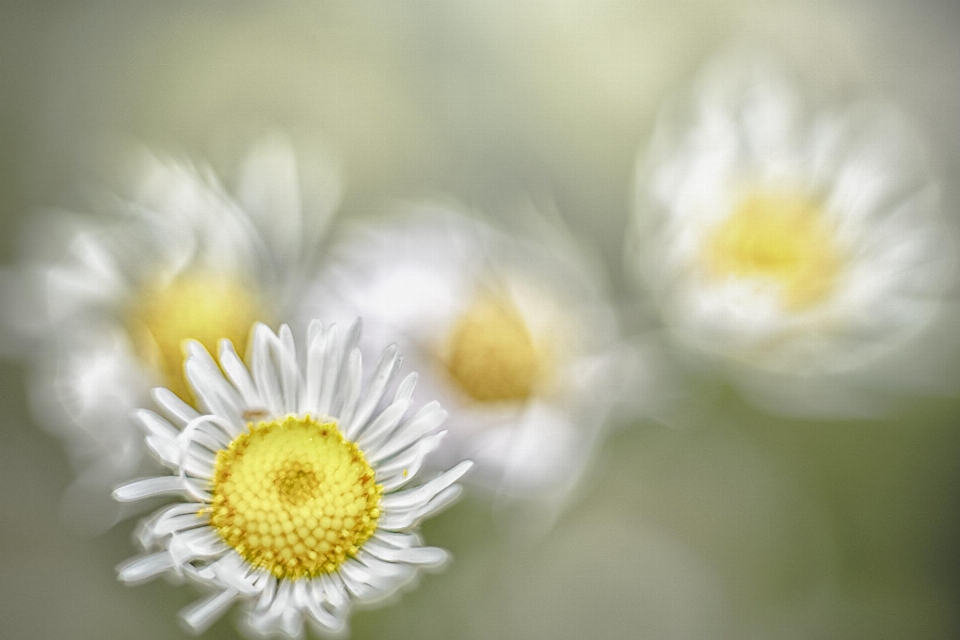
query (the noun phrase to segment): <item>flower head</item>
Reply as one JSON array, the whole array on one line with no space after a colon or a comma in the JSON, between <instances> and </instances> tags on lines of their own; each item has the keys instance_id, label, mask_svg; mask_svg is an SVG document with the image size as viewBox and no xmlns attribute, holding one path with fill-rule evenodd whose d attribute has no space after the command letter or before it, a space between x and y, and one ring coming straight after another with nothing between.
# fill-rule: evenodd
<instances>
[{"instance_id":1,"label":"flower head","mask_svg":"<svg viewBox=\"0 0 960 640\"><path fill-rule=\"evenodd\" d=\"M697 80L692 91L665 109L637 173L637 202L626 249L627 266L652 293L676 342L723 362L753 396L789 412L818 409L847 411L841 387L865 384L864 372L892 374L905 369L889 360L909 351L915 337L935 323L953 268L946 227L940 215L938 191L928 175L925 157L913 129L895 110L878 101L865 100L842 106L819 106L770 58L739 50L712 63Z\"/></svg>"},{"instance_id":2,"label":"flower head","mask_svg":"<svg viewBox=\"0 0 960 640\"><path fill-rule=\"evenodd\" d=\"M465 457L478 463L469 480L489 495L556 505L575 487L597 444L613 401L619 334L603 280L580 245L546 215L521 208L515 221L522 229L509 233L455 206L423 204L393 219L359 226L329 250L327 265L309 297L317 312L364 317L369 346L380 349L388 340L399 339L434 396L456 412L449 438L438 452L437 460L452 461Z\"/></svg>"},{"instance_id":3,"label":"flower head","mask_svg":"<svg viewBox=\"0 0 960 640\"><path fill-rule=\"evenodd\" d=\"M167 573L190 577L214 593L182 613L185 621L194 631L202 631L234 601L246 602L246 627L254 633L300 635L305 620L322 631L343 630L351 603L381 599L414 578L419 568L442 565L447 556L444 550L423 546L415 530L420 520L450 504L461 492L456 482L473 464L465 461L417 488L408 488L428 453L436 447L446 432L437 430L447 413L434 401L404 421L418 376L412 372L399 384L393 398L383 402L401 363L395 346L385 350L363 390L362 356L358 348L359 321L342 338L336 325L324 328L316 321L310 326L305 347L298 350L286 324L277 335L261 323L254 331L249 369L239 357L230 341L221 341L218 364L198 342L190 342L185 372L200 411L163 388L154 393L164 415L143 409L139 413L149 447L174 473L127 483L113 492L116 500L131 501L170 493L187 499L165 508L143 523L138 537L150 553L122 565L119 579L134 583Z\"/></svg>"},{"instance_id":4,"label":"flower head","mask_svg":"<svg viewBox=\"0 0 960 640\"><path fill-rule=\"evenodd\" d=\"M147 154L138 167L133 193L108 199L96 216L66 216L42 221L43 239L12 277L4 281L3 347L25 344L36 347L29 360L34 369L29 388L42 424L62 437L89 490L68 500L81 515L95 496L108 493L107 487L137 472L144 460L140 435L125 416L146 401L151 388L162 384L188 403L195 401L183 375L183 342L194 339L213 352L220 338L229 338L241 355L246 352L249 330L256 320L272 324L283 321L302 298L304 278L316 261L316 250L338 192L333 174L320 163L298 162L288 144L272 137L256 147L243 165L236 187L229 190L206 168ZM310 186L322 185L324 193L311 200L301 197L301 176L315 166L322 168Z\"/></svg>"}]
</instances>

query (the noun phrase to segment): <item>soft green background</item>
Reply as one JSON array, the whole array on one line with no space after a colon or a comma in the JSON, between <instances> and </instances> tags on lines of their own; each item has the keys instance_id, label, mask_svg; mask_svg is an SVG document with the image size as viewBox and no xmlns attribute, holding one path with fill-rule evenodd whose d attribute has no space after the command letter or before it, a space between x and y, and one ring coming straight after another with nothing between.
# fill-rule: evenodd
<instances>
[{"instance_id":1,"label":"soft green background","mask_svg":"<svg viewBox=\"0 0 960 640\"><path fill-rule=\"evenodd\" d=\"M117 151L135 143L192 154L228 171L245 147L268 130L284 130L305 148L323 142L339 156L347 181L343 216L369 215L391 200L444 192L491 211L526 197L555 203L575 230L603 253L618 291L625 293L619 254L634 156L649 133L657 106L717 47L744 32L774 41L803 73L830 87L881 89L915 116L930 145L948 210L955 215L960 192L960 10L953 2L751 3L703 0L674 2L198 3L3 3L0 18L0 257L11 263L28 216L51 207L79 208L110 173ZM388 608L354 615L354 638L582 638L595 636L664 639L952 639L960 636L960 401L952 397L910 399L883 420L817 422L775 418L751 408L731 389L700 381L662 423L651 420L629 424L608 443L580 499L546 538L530 538L491 516L480 501L469 499L423 527L429 541L454 551L455 564ZM94 540L62 526L58 501L71 477L58 443L35 427L27 413L22 369L8 362L0 372L0 637L15 639L180 638L174 614L196 594L158 581L135 589L117 584L113 566L133 553L129 522ZM236 637L230 620L212 627L209 638ZM627 316L627 327L644 328L647 318ZM947 375L942 387L960 390L960 381Z\"/></svg>"}]
</instances>

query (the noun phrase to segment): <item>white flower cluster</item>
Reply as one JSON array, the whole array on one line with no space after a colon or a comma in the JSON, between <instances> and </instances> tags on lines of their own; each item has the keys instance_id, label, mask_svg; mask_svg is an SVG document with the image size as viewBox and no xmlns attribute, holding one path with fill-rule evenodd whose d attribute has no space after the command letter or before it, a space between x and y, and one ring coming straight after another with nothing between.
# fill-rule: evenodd
<instances>
[{"instance_id":1,"label":"white flower cluster","mask_svg":"<svg viewBox=\"0 0 960 640\"><path fill-rule=\"evenodd\" d=\"M122 505L167 494L180 499L144 520L137 533L145 554L119 567L120 580L136 583L162 575L191 579L207 596L182 613L187 626L199 633L236 603L249 634L300 636L307 624L324 634L344 631L352 604L381 600L448 558L444 550L423 545L417 525L458 498L461 478L488 503L547 506L554 517L576 492L619 409L640 410L658 400L648 381L660 372L621 329L622 316L597 260L558 220L543 211L496 223L453 203L423 202L386 221L369 221L332 234L328 223L339 199L339 182L327 164L299 162L287 143L273 139L253 150L234 189L225 188L209 169L151 157L132 197L116 200L117 212L98 218L66 215L45 223L49 242L2 275L4 351L23 354L30 366L30 393L40 423L64 439L79 477L69 501L87 525L105 529L122 516L91 499L111 494ZM848 411L867 391L905 389L925 341L937 334L945 297L955 281L952 242L918 137L900 114L876 100L824 106L770 59L737 53L711 63L687 91L665 107L637 166L634 205L626 237L624 263L657 312L652 335L666 334L675 365L695 361L735 382L760 405L779 412L821 414ZM408 417L417 380L431 401ZM415 368L388 394L401 366L400 352Z\"/></svg>"}]
</instances>

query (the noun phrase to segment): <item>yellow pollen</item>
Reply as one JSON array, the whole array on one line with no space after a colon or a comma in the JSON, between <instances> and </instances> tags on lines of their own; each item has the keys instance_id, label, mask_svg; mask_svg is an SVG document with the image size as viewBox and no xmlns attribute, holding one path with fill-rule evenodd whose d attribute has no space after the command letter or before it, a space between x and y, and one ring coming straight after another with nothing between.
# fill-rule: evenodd
<instances>
[{"instance_id":1,"label":"yellow pollen","mask_svg":"<svg viewBox=\"0 0 960 640\"><path fill-rule=\"evenodd\" d=\"M252 565L268 570L280 579L310 578L334 571L350 556L354 555L376 530L382 489L375 481L375 474L357 445L345 440L335 421L321 422L308 416L292 416L249 425L249 429L217 454L210 507L204 511L224 541Z\"/></svg>"},{"instance_id":2,"label":"yellow pollen","mask_svg":"<svg viewBox=\"0 0 960 640\"><path fill-rule=\"evenodd\" d=\"M707 240L703 254L707 274L714 279L739 278L758 278L779 286L782 307L795 311L809 308L824 300L834 288L841 265L841 258L836 247L833 230L823 216L820 202L801 193L786 191L762 191L749 194Z\"/></svg>"},{"instance_id":3,"label":"yellow pollen","mask_svg":"<svg viewBox=\"0 0 960 640\"><path fill-rule=\"evenodd\" d=\"M264 320L261 303L250 290L231 278L207 273L197 272L182 275L170 283L146 287L138 296L128 311L127 326L139 356L161 376L165 385L184 400L191 401L192 397L183 375L183 342L189 339L198 340L210 353L215 353L220 339L227 338L232 341L240 355L244 355L248 334L255 321Z\"/></svg>"},{"instance_id":4,"label":"yellow pollen","mask_svg":"<svg viewBox=\"0 0 960 640\"><path fill-rule=\"evenodd\" d=\"M485 295L478 298L458 319L449 337L443 357L449 373L467 395L478 402L522 401L530 398L545 375L548 363L545 352L535 344L525 321L513 302L503 296Z\"/></svg>"}]
</instances>

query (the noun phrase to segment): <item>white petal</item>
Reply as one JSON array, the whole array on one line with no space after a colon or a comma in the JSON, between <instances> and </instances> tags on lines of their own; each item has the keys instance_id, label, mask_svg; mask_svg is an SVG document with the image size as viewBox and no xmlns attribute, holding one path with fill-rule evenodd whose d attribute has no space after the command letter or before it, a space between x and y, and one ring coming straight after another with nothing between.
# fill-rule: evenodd
<instances>
[{"instance_id":1,"label":"white petal","mask_svg":"<svg viewBox=\"0 0 960 640\"><path fill-rule=\"evenodd\" d=\"M185 494L185 488L180 476L161 476L137 480L123 485L115 489L112 494L115 499L121 502L129 502L165 494Z\"/></svg>"},{"instance_id":2,"label":"white petal","mask_svg":"<svg viewBox=\"0 0 960 640\"><path fill-rule=\"evenodd\" d=\"M342 375L342 380L334 404L339 423L349 439L347 428L353 421L353 417L360 396L362 381L362 355L359 348L354 348L350 353Z\"/></svg>"},{"instance_id":3,"label":"white petal","mask_svg":"<svg viewBox=\"0 0 960 640\"><path fill-rule=\"evenodd\" d=\"M165 572L174 570L176 564L168 552L164 551L133 559L124 563L117 568L119 580L126 583L139 583L152 579Z\"/></svg>"},{"instance_id":4,"label":"white petal","mask_svg":"<svg viewBox=\"0 0 960 640\"><path fill-rule=\"evenodd\" d=\"M319 397L315 408L319 415L330 415L331 407L335 389L338 380L341 354L340 349L339 329L335 324L328 328L324 348L323 365Z\"/></svg>"},{"instance_id":5,"label":"white petal","mask_svg":"<svg viewBox=\"0 0 960 640\"><path fill-rule=\"evenodd\" d=\"M347 437L354 441L356 436L366 423L379 403L388 385L399 369L400 359L397 355L397 345L391 345L383 353L367 390L366 395L361 402L346 431Z\"/></svg>"},{"instance_id":6,"label":"white petal","mask_svg":"<svg viewBox=\"0 0 960 640\"><path fill-rule=\"evenodd\" d=\"M306 358L306 372L304 390L301 401L300 413L315 413L319 400L322 382L322 375L327 334L323 330L318 320L310 324L310 331L315 330L319 331L309 339Z\"/></svg>"},{"instance_id":7,"label":"white petal","mask_svg":"<svg viewBox=\"0 0 960 640\"><path fill-rule=\"evenodd\" d=\"M307 333L307 345L312 345L314 341L323 331L323 323L318 319L316 318L311 320L308 326Z\"/></svg>"},{"instance_id":8,"label":"white petal","mask_svg":"<svg viewBox=\"0 0 960 640\"><path fill-rule=\"evenodd\" d=\"M417 546L422 546L422 540L418 534L409 532L395 532L378 529L371 538L381 546L386 546L401 549Z\"/></svg>"},{"instance_id":9,"label":"white petal","mask_svg":"<svg viewBox=\"0 0 960 640\"><path fill-rule=\"evenodd\" d=\"M317 579L309 581L299 581L294 584L294 599L299 608L306 610L309 614L312 622L325 631L334 632L341 630L345 623L343 616L339 616L324 607L324 589Z\"/></svg>"},{"instance_id":10,"label":"white petal","mask_svg":"<svg viewBox=\"0 0 960 640\"><path fill-rule=\"evenodd\" d=\"M320 578L327 600L335 610L345 610L349 604L349 597L342 579L336 574L323 574Z\"/></svg>"},{"instance_id":11,"label":"white petal","mask_svg":"<svg viewBox=\"0 0 960 640\"><path fill-rule=\"evenodd\" d=\"M288 325L282 324L278 336L281 350L279 356L280 377L282 385L282 391L284 402L284 412L293 413L298 410L298 395L301 385L301 377L300 366L297 358L296 349L292 333Z\"/></svg>"},{"instance_id":12,"label":"white petal","mask_svg":"<svg viewBox=\"0 0 960 640\"><path fill-rule=\"evenodd\" d=\"M413 444L438 427L446 420L448 413L442 408L438 402L434 401L425 405L413 416L400 426L382 446L368 458L372 464L376 464L402 451Z\"/></svg>"},{"instance_id":13,"label":"white petal","mask_svg":"<svg viewBox=\"0 0 960 640\"><path fill-rule=\"evenodd\" d=\"M196 602L181 610L179 614L182 620L194 634L201 634L214 622L220 618L229 608L233 602L239 595L237 591L230 589L215 594L205 599Z\"/></svg>"},{"instance_id":14,"label":"white petal","mask_svg":"<svg viewBox=\"0 0 960 640\"><path fill-rule=\"evenodd\" d=\"M447 431L442 431L426 437L420 440L410 447L376 468L377 482L382 485L385 492L392 492L413 479L420 469L427 454L435 450L447 433Z\"/></svg>"},{"instance_id":15,"label":"white petal","mask_svg":"<svg viewBox=\"0 0 960 640\"><path fill-rule=\"evenodd\" d=\"M367 601L375 599L383 595L385 585L382 576L377 576L368 568L362 565L354 559L350 558L340 565L338 571L348 591L356 598L362 601Z\"/></svg>"},{"instance_id":16,"label":"white petal","mask_svg":"<svg viewBox=\"0 0 960 640\"><path fill-rule=\"evenodd\" d=\"M154 400L160 407L163 412L181 428L200 415L196 410L181 399L172 392L164 388L154 388L151 393Z\"/></svg>"},{"instance_id":17,"label":"white petal","mask_svg":"<svg viewBox=\"0 0 960 640\"><path fill-rule=\"evenodd\" d=\"M258 408L262 403L249 372L237 353L231 341L224 339L219 342L219 353L220 365L228 378L241 395L247 408Z\"/></svg>"},{"instance_id":18,"label":"white petal","mask_svg":"<svg viewBox=\"0 0 960 640\"><path fill-rule=\"evenodd\" d=\"M161 536L157 532L158 527L162 527L164 522L169 519L175 518L185 514L196 513L200 506L196 503L189 502L185 503L178 503L163 509L152 516L142 521L138 527L137 538L145 548L154 544L156 538Z\"/></svg>"},{"instance_id":19,"label":"white petal","mask_svg":"<svg viewBox=\"0 0 960 640\"><path fill-rule=\"evenodd\" d=\"M415 389L418 379L418 374L415 372L410 372L398 386L393 402L396 402L402 399L410 400Z\"/></svg>"},{"instance_id":20,"label":"white petal","mask_svg":"<svg viewBox=\"0 0 960 640\"><path fill-rule=\"evenodd\" d=\"M242 418L243 404L239 394L222 376L219 369L215 370L205 363L206 359L196 359L192 357L185 363L185 370L186 376L200 403L212 414L226 419L233 427L232 436L240 435L244 427L244 422Z\"/></svg>"},{"instance_id":21,"label":"white petal","mask_svg":"<svg viewBox=\"0 0 960 640\"><path fill-rule=\"evenodd\" d=\"M410 398L402 398L389 406L371 423L361 431L357 441L363 451L373 453L395 428L406 412L410 403Z\"/></svg>"},{"instance_id":22,"label":"white petal","mask_svg":"<svg viewBox=\"0 0 960 640\"><path fill-rule=\"evenodd\" d=\"M174 439L181 431L153 411L142 409L135 412L136 417L144 427L147 433L163 438L170 439Z\"/></svg>"},{"instance_id":23,"label":"white petal","mask_svg":"<svg viewBox=\"0 0 960 640\"><path fill-rule=\"evenodd\" d=\"M176 440L167 439L152 435L148 435L145 439L147 447L165 464L175 469L179 467L181 459L181 452L175 441Z\"/></svg>"},{"instance_id":24,"label":"white petal","mask_svg":"<svg viewBox=\"0 0 960 640\"><path fill-rule=\"evenodd\" d=\"M395 549L384 546L375 545L371 546L369 541L364 546L364 550L386 562L407 564L432 567L440 566L449 560L449 554L446 550L434 547L415 547L403 549Z\"/></svg>"},{"instance_id":25,"label":"white petal","mask_svg":"<svg viewBox=\"0 0 960 640\"><path fill-rule=\"evenodd\" d=\"M282 415L285 411L280 383L272 357L272 351L271 346L279 341L266 325L258 324L255 328L252 354L252 373L258 394L273 414Z\"/></svg>"}]
</instances>

